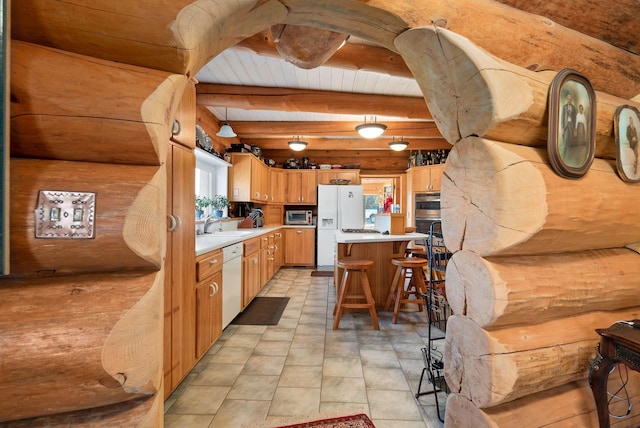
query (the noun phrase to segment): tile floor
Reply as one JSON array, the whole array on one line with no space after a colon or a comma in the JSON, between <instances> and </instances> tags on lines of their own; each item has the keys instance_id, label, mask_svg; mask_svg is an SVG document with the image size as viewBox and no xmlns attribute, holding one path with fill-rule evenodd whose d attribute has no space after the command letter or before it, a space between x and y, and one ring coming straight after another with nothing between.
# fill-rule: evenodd
<instances>
[{"instance_id":1,"label":"tile floor","mask_svg":"<svg viewBox=\"0 0 640 428\"><path fill-rule=\"evenodd\" d=\"M165 427L189 428L261 427L356 413L366 413L378 428L444 427L437 417L433 393L415 399L423 363L421 348L426 345L428 330L424 312L402 313L396 325L391 323L391 313L379 311L380 331L374 330L367 312L343 314L339 330L332 329L335 294L332 278L310 276L312 269L282 268L261 292L261 296L289 296L290 300L277 326L245 326L229 325L220 338L165 403ZM441 408L447 397L441 392L439 397ZM427 390L431 386L425 379L421 390Z\"/></svg>"}]
</instances>

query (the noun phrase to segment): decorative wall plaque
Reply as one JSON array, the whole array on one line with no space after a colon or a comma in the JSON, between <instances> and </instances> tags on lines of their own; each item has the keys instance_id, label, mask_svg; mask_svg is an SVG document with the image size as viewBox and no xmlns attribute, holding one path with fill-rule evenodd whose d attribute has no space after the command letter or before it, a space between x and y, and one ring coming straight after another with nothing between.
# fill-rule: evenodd
<instances>
[{"instance_id":1,"label":"decorative wall plaque","mask_svg":"<svg viewBox=\"0 0 640 428\"><path fill-rule=\"evenodd\" d=\"M90 239L94 237L95 205L95 193L83 192L48 191L39 191L37 206L35 213L35 238Z\"/></svg>"}]
</instances>

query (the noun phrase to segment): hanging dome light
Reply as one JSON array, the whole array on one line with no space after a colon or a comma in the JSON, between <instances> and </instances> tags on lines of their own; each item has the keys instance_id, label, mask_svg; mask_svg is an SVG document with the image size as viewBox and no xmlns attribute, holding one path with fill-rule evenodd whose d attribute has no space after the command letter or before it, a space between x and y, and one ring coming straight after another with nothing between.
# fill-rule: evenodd
<instances>
[{"instance_id":1,"label":"hanging dome light","mask_svg":"<svg viewBox=\"0 0 640 428\"><path fill-rule=\"evenodd\" d=\"M293 150L296 151L302 151L306 148L307 144L307 142L301 141L299 136L298 138L294 137L295 139L291 141L288 142L289 147Z\"/></svg>"},{"instance_id":2,"label":"hanging dome light","mask_svg":"<svg viewBox=\"0 0 640 428\"><path fill-rule=\"evenodd\" d=\"M395 151L401 151L405 149L409 144L409 142L405 141L404 141L402 137L397 141L395 141L395 136L392 141L388 143L390 148Z\"/></svg>"},{"instance_id":3,"label":"hanging dome light","mask_svg":"<svg viewBox=\"0 0 640 428\"><path fill-rule=\"evenodd\" d=\"M359 135L365 138L370 139L378 137L387 129L387 126L383 124L375 122L376 118L374 117L372 122L367 123L365 115L365 123L356 126L355 128Z\"/></svg>"},{"instance_id":4,"label":"hanging dome light","mask_svg":"<svg viewBox=\"0 0 640 428\"><path fill-rule=\"evenodd\" d=\"M221 127L216 135L217 136L221 137L228 138L236 137L237 135L229 124L227 120L227 108L225 108L225 121L224 123Z\"/></svg>"}]
</instances>

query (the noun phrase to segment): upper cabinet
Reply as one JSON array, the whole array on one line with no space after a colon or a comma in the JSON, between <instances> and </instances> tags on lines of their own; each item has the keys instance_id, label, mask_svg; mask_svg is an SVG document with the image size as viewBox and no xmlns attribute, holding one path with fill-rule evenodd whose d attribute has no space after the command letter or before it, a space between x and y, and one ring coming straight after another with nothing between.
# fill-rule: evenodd
<instances>
[{"instance_id":1,"label":"upper cabinet","mask_svg":"<svg viewBox=\"0 0 640 428\"><path fill-rule=\"evenodd\" d=\"M422 166L411 168L410 172L412 177L411 190L416 193L425 192L438 192L441 190L442 176L444 168L444 164L438 164L436 165Z\"/></svg>"},{"instance_id":2,"label":"upper cabinet","mask_svg":"<svg viewBox=\"0 0 640 428\"><path fill-rule=\"evenodd\" d=\"M176 116L173 122L171 141L193 149L196 145L195 141L196 117L194 111L194 107L196 104L196 92L194 83L187 85L183 94L182 100L176 112Z\"/></svg>"},{"instance_id":3,"label":"upper cabinet","mask_svg":"<svg viewBox=\"0 0 640 428\"><path fill-rule=\"evenodd\" d=\"M286 170L286 204L311 205L315 205L316 201L317 181L316 170Z\"/></svg>"},{"instance_id":4,"label":"upper cabinet","mask_svg":"<svg viewBox=\"0 0 640 428\"><path fill-rule=\"evenodd\" d=\"M284 204L286 201L286 183L285 172L283 169L275 168L270 168L269 170L270 178L269 183L270 181L269 201L270 203L279 204Z\"/></svg>"},{"instance_id":5,"label":"upper cabinet","mask_svg":"<svg viewBox=\"0 0 640 428\"><path fill-rule=\"evenodd\" d=\"M333 169L329 170L317 170L317 184L321 184L325 185L332 184L337 184L331 180L349 180L349 184L361 184L360 179L360 169L352 169L346 170L342 169L338 169L334 170Z\"/></svg>"},{"instance_id":6,"label":"upper cabinet","mask_svg":"<svg viewBox=\"0 0 640 428\"><path fill-rule=\"evenodd\" d=\"M229 172L229 200L235 202L254 202L269 203L270 180L269 167L253 155L248 153L232 153L232 167Z\"/></svg>"}]
</instances>

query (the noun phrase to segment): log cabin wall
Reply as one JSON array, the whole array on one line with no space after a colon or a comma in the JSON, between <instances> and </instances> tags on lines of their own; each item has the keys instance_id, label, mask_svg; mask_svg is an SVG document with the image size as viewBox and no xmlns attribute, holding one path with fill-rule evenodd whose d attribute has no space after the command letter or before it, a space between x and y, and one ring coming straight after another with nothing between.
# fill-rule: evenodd
<instances>
[{"instance_id":1,"label":"log cabin wall","mask_svg":"<svg viewBox=\"0 0 640 428\"><path fill-rule=\"evenodd\" d=\"M584 267L599 263L633 275L638 255L625 248L638 241L636 208L630 204L580 212L581 227L572 229L572 214L556 207L570 182L554 178L541 147L544 139L544 94L548 72L539 72L533 82L510 77L487 78L488 68L478 76L491 84L467 103L451 103L463 94L468 67L445 74L430 57L435 51L425 25L435 24L471 40L494 56L494 62L529 77L528 71L574 68L589 76L600 99L611 98L611 106L640 94L640 59L633 49L625 51L542 18L486 0L454 0L421 4L375 0L364 2L181 0L106 4L97 0L81 5L57 2L13 2L12 11L11 148L11 275L0 281L0 357L15 383L1 386L0 395L7 404L14 395L25 397L0 412L0 421L15 421L14 426L49 426L81 421L92 426L159 426L162 418L162 292L165 246L165 162L172 119L187 81L216 53L274 24L285 22L350 33L402 54L421 86L440 131L455 148L445 170L443 201L446 241L456 253L453 264L461 279L446 285L453 302L459 301L447 335L447 380L455 392L448 397L447 426L510 426L519 419L525 426L539 426L569 419L573 426L594 426L593 401L584 385L587 363L595 355L596 329L620 318L637 317L637 304L622 302L636 283L607 282L607 303L581 305L585 291L571 295L572 302L531 307L527 302L509 301L491 291L469 298L475 279L464 271L470 264L481 277L489 269L505 276L521 267L528 276L518 286L539 298L540 278L533 271L550 272L544 290L565 287L564 266ZM33 238L33 211L37 190L83 190L97 193L96 238L90 242L76 240L52 241L50 247ZM479 206L499 202L527 211L512 184L465 181L455 175L479 169L491 177L505 166L510 170L521 166L537 182L536 197L553 215L535 212L538 221L514 236L509 227L473 228ZM638 185L620 184L610 160L611 147L602 142L610 128L599 126L600 160L593 165L589 180L610 197L625 196L637 200ZM625 239L614 225L605 228L606 219L620 215L632 233ZM530 94L525 98L500 100L499 89ZM588 278L577 276L570 287L593 290ZM464 310L475 306L468 299L483 303L479 319ZM332 153L318 154L318 162L336 163ZM539 252L547 239L554 243L554 253ZM365 169L379 169L378 160L361 162ZM547 405L564 397L570 405L558 408ZM469 196L469 205L460 204L457 194ZM272 153L272 158L287 159L290 153ZM388 169L405 168L397 159ZM577 193L583 190L578 182L569 186ZM468 241L464 230L481 238ZM482 237L496 240L483 248ZM493 313L496 304L509 307ZM486 290L496 287L487 279Z\"/></svg>"}]
</instances>

